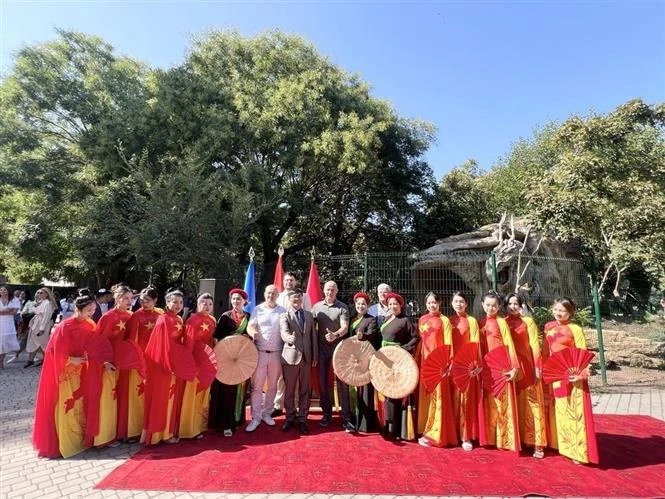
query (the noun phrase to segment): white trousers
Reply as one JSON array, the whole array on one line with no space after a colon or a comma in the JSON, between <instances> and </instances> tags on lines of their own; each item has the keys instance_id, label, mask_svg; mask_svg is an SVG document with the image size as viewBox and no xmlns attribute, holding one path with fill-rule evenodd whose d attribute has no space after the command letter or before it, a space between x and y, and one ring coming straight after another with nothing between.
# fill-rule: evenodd
<instances>
[{"instance_id":1,"label":"white trousers","mask_svg":"<svg viewBox=\"0 0 665 499\"><path fill-rule=\"evenodd\" d=\"M274 401L277 390L277 386L278 380L282 374L281 356L281 352L275 352L271 353L259 352L258 366L252 378L251 407L252 419L256 420L260 420L264 414L270 415L273 410ZM263 398L263 387L267 384L265 398Z\"/></svg>"}]
</instances>

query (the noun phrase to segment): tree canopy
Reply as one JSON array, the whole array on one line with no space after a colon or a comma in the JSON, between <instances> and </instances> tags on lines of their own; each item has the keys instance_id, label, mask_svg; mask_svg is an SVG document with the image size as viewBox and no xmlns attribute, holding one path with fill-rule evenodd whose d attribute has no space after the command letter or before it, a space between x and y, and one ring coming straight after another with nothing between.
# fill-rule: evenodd
<instances>
[{"instance_id":1,"label":"tree canopy","mask_svg":"<svg viewBox=\"0 0 665 499\"><path fill-rule=\"evenodd\" d=\"M166 274L187 270L197 276L230 272L233 262L242 262L251 244L268 264L281 243L291 252L315 246L318 252L341 253L376 249L391 250L411 244L415 220L433 183L431 170L422 158L434 136L433 125L399 116L389 104L372 96L369 85L321 56L312 45L298 37L272 31L249 39L232 32L213 32L195 41L182 64L165 70L153 69L129 58L118 56L104 40L80 33L61 31L55 41L22 49L0 90L0 174L4 179L0 202L6 208L0 216L4 267L14 279L38 279L45 276L78 279L95 274L102 285L148 269Z\"/></svg>"}]
</instances>

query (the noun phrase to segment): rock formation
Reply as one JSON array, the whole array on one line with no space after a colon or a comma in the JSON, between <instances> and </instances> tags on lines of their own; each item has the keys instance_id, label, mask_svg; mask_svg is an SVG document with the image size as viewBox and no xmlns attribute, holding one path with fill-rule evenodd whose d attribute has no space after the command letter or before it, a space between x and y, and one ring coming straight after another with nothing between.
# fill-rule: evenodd
<instances>
[{"instance_id":1,"label":"rock formation","mask_svg":"<svg viewBox=\"0 0 665 499\"><path fill-rule=\"evenodd\" d=\"M533 231L527 219L512 219L509 228L504 216L499 223L487 225L470 232L438 240L435 245L416 254L415 273L416 289L429 289L438 291L447 297L457 290L465 291L473 302L473 314L479 314L482 309L480 302L481 295L492 287L492 253L496 254L497 280L496 290L502 295L519 289L531 306L548 306L554 298L563 295L573 297L581 307L590 304L589 280L580 263L571 259L577 255L569 247L552 238L546 237Z\"/></svg>"}]
</instances>

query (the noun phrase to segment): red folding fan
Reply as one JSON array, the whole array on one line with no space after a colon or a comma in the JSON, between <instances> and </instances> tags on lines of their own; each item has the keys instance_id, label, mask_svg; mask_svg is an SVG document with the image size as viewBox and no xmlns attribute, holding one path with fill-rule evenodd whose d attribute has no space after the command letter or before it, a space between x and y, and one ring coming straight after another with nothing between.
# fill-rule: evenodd
<instances>
[{"instance_id":1,"label":"red folding fan","mask_svg":"<svg viewBox=\"0 0 665 499\"><path fill-rule=\"evenodd\" d=\"M453 381L458 389L464 393L467 389L471 380L471 372L481 366L479 354L479 344L472 342L465 345L455 354L452 363L451 374L452 372Z\"/></svg>"},{"instance_id":2,"label":"red folding fan","mask_svg":"<svg viewBox=\"0 0 665 499\"><path fill-rule=\"evenodd\" d=\"M211 347L203 343L198 342L194 344L193 356L198 368L198 378L199 382L197 388L197 392L204 390L210 386L215 378L217 372L216 357L214 352Z\"/></svg>"},{"instance_id":3,"label":"red folding fan","mask_svg":"<svg viewBox=\"0 0 665 499\"><path fill-rule=\"evenodd\" d=\"M170 345L170 350L169 359L175 376L186 381L191 381L196 377L197 371L197 366L191 351L181 344L174 343Z\"/></svg>"},{"instance_id":4,"label":"red folding fan","mask_svg":"<svg viewBox=\"0 0 665 499\"><path fill-rule=\"evenodd\" d=\"M562 381L567 382L570 375L579 375L586 369L595 355L591 352L585 349L581 349L574 347L569 347L552 354L543 365L543 379L545 383L551 383L557 381Z\"/></svg>"},{"instance_id":5,"label":"red folding fan","mask_svg":"<svg viewBox=\"0 0 665 499\"><path fill-rule=\"evenodd\" d=\"M128 340L124 340L115 343L116 367L123 370L136 369L138 370L141 377L145 378L145 363L142 352L137 344Z\"/></svg>"},{"instance_id":6,"label":"red folding fan","mask_svg":"<svg viewBox=\"0 0 665 499\"><path fill-rule=\"evenodd\" d=\"M86 357L88 361L113 362L114 358L114 353L110 341L104 336L100 334L93 334L86 340L84 349Z\"/></svg>"},{"instance_id":7,"label":"red folding fan","mask_svg":"<svg viewBox=\"0 0 665 499\"><path fill-rule=\"evenodd\" d=\"M509 357L508 348L504 346L496 348L486 354L484 358L483 380L485 388L490 388L495 397L499 397L505 389L508 382L505 374L513 368Z\"/></svg>"},{"instance_id":8,"label":"red folding fan","mask_svg":"<svg viewBox=\"0 0 665 499\"><path fill-rule=\"evenodd\" d=\"M442 379L447 376L450 363L450 346L444 345L438 347L430 353L423 363L420 373L420 377L421 381L424 385L427 392L432 393L440 383Z\"/></svg>"}]
</instances>

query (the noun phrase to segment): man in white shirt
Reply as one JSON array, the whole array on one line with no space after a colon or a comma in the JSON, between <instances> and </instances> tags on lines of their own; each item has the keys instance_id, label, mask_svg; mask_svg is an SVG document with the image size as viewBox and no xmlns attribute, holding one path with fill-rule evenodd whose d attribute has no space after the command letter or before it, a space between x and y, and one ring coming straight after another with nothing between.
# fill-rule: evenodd
<instances>
[{"instance_id":1,"label":"man in white shirt","mask_svg":"<svg viewBox=\"0 0 665 499\"><path fill-rule=\"evenodd\" d=\"M265 288L264 296L265 302L256 306L251 314L247 331L253 338L259 354L258 366L252 378L251 407L252 419L245 429L248 432L253 432L263 422L270 426L274 426L275 422L271 416L276 392L278 380L282 373L281 358L283 342L280 332L280 315L287 311L277 304L278 292L274 285L270 285ZM267 383L267 390L263 399L263 386Z\"/></svg>"},{"instance_id":2,"label":"man in white shirt","mask_svg":"<svg viewBox=\"0 0 665 499\"><path fill-rule=\"evenodd\" d=\"M290 271L285 273L283 280L283 286L284 290L279 294L277 301L278 305L282 306L283 308L288 309L290 305L288 293L292 290L295 290L298 286L298 282L295 275ZM309 297L307 294L303 294L303 298L302 307L305 311L311 311L311 305Z\"/></svg>"},{"instance_id":3,"label":"man in white shirt","mask_svg":"<svg viewBox=\"0 0 665 499\"><path fill-rule=\"evenodd\" d=\"M277 303L285 309L288 310L290 306L289 293L297 288L298 283L295 274L289 271L284 274L283 283L284 290L278 295ZM285 385L283 376L280 376L274 403L274 409L271 414L273 418L282 414L284 405L284 399ZM311 305L309 297L307 294L303 294L302 301L302 309L309 312L311 311Z\"/></svg>"},{"instance_id":4,"label":"man in white shirt","mask_svg":"<svg viewBox=\"0 0 665 499\"><path fill-rule=\"evenodd\" d=\"M392 292L391 286L385 283L382 283L377 287L378 303L371 305L368 310L368 314L377 318L377 324L379 328L391 313L388 308L386 297L388 293Z\"/></svg>"}]
</instances>

